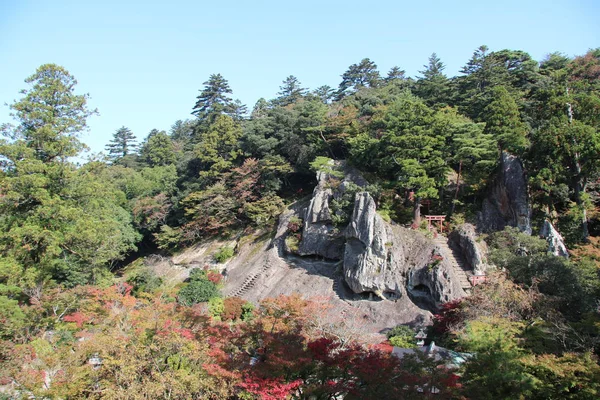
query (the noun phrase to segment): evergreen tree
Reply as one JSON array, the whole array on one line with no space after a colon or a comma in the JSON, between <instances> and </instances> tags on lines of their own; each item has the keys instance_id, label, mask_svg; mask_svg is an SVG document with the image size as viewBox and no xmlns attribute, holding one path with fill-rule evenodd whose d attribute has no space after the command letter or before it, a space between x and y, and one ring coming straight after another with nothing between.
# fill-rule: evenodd
<instances>
[{"instance_id":1,"label":"evergreen tree","mask_svg":"<svg viewBox=\"0 0 600 400\"><path fill-rule=\"evenodd\" d=\"M278 98L276 99L276 103L282 106L287 106L287 105L295 103L304 96L306 95L307 91L306 89L301 87L300 81L294 76L290 75L283 81L283 85L280 88L280 92L278 92Z\"/></svg>"},{"instance_id":2,"label":"evergreen tree","mask_svg":"<svg viewBox=\"0 0 600 400\"><path fill-rule=\"evenodd\" d=\"M235 121L242 121L246 116L248 112L248 109L246 105L242 103L239 99L235 99L231 105L230 110L227 114L231 116Z\"/></svg>"},{"instance_id":3,"label":"evergreen tree","mask_svg":"<svg viewBox=\"0 0 600 400\"><path fill-rule=\"evenodd\" d=\"M386 82L402 81L406 79L405 72L405 70L401 70L399 67L395 66L393 67L392 67L388 73L387 77L385 79Z\"/></svg>"},{"instance_id":4,"label":"evergreen tree","mask_svg":"<svg viewBox=\"0 0 600 400\"><path fill-rule=\"evenodd\" d=\"M492 102L484 109L484 120L486 124L484 132L492 135L497 142L500 149L508 151L518 155L524 150L528 143L527 136L528 130L526 125L522 122L517 104L515 100L503 86L496 86L490 91L493 98Z\"/></svg>"},{"instance_id":5,"label":"evergreen tree","mask_svg":"<svg viewBox=\"0 0 600 400\"><path fill-rule=\"evenodd\" d=\"M149 166L161 166L173 164L176 158L173 144L169 136L164 131L160 131L153 129L149 134L142 146L140 152L142 158Z\"/></svg>"},{"instance_id":6,"label":"evergreen tree","mask_svg":"<svg viewBox=\"0 0 600 400\"><path fill-rule=\"evenodd\" d=\"M85 147L77 138L87 127L86 118L98 112L87 108L88 95L75 95L74 90L77 80L62 67L54 64L46 64L39 67L35 73L24 81L32 87L23 91L24 97L10 106L14 112L10 114L22 123L10 135L15 138L23 141L26 146L34 150L36 158L45 162L53 161L59 159L64 161L68 157L74 156Z\"/></svg>"},{"instance_id":7,"label":"evergreen tree","mask_svg":"<svg viewBox=\"0 0 600 400\"><path fill-rule=\"evenodd\" d=\"M334 89L327 85L324 85L319 87L312 92L315 96L319 97L324 104L329 104L333 99L335 95L335 93Z\"/></svg>"},{"instance_id":8,"label":"evergreen tree","mask_svg":"<svg viewBox=\"0 0 600 400\"><path fill-rule=\"evenodd\" d=\"M380 74L377 69L377 65L367 57L358 64L352 64L342 76L342 81L339 86L336 96L338 100L349 94L357 91L362 88L378 87L381 79Z\"/></svg>"},{"instance_id":9,"label":"evergreen tree","mask_svg":"<svg viewBox=\"0 0 600 400\"><path fill-rule=\"evenodd\" d=\"M200 175L205 178L212 179L216 178L223 172L231 168L236 160L241 154L239 142L242 132L241 127L231 117L221 114L202 136L200 141L194 149L195 154L203 166Z\"/></svg>"},{"instance_id":10,"label":"evergreen tree","mask_svg":"<svg viewBox=\"0 0 600 400\"><path fill-rule=\"evenodd\" d=\"M193 134L193 130L194 124L192 121L188 120L183 121L178 119L171 127L169 133L170 138L174 141L181 141L185 143L191 140Z\"/></svg>"},{"instance_id":11,"label":"evergreen tree","mask_svg":"<svg viewBox=\"0 0 600 400\"><path fill-rule=\"evenodd\" d=\"M384 129L381 141L381 170L387 172L392 178L396 178L401 189L414 192L414 224L418 225L420 221L420 212L421 200L438 197L438 188L445 183L447 166L444 156L445 138L433 131L434 113L423 102L415 98L406 96L390 105L376 124Z\"/></svg>"},{"instance_id":12,"label":"evergreen tree","mask_svg":"<svg viewBox=\"0 0 600 400\"><path fill-rule=\"evenodd\" d=\"M416 94L424 100L429 107L440 108L445 106L448 104L449 98L450 82L443 72L445 66L437 55L436 53L432 53L424 70L420 72L423 76L417 80L416 91L415 89Z\"/></svg>"},{"instance_id":13,"label":"evergreen tree","mask_svg":"<svg viewBox=\"0 0 600 400\"><path fill-rule=\"evenodd\" d=\"M199 120L211 123L215 120L218 115L231 112L233 103L231 98L227 95L232 93L228 83L221 74L211 74L208 81L204 82L205 87L197 98L197 101L193 108L192 115L195 115Z\"/></svg>"},{"instance_id":14,"label":"evergreen tree","mask_svg":"<svg viewBox=\"0 0 600 400\"><path fill-rule=\"evenodd\" d=\"M529 91L538 78L537 69L537 63L526 53L521 51L505 50L488 53L488 46L480 46L466 65L460 70L465 76L457 79L459 91L457 95L460 99L461 108L468 116L477 121L481 121L485 107L495 98L491 90L496 86L504 86L511 94L522 93Z\"/></svg>"},{"instance_id":15,"label":"evergreen tree","mask_svg":"<svg viewBox=\"0 0 600 400\"><path fill-rule=\"evenodd\" d=\"M94 113L86 107L87 96L74 94L76 80L63 68L53 64L45 64L26 80L33 88L23 91L24 97L11 106L20 125L13 130L3 132L15 140L0 140L0 158L4 163L3 172L0 176L0 261L0 285L8 275L2 269L7 266L11 267L10 280L23 288L39 287L51 278L71 285L87 283L102 276L108 263L120 259L128 251L135 248L135 242L140 238L132 228L130 215L120 205L124 196L109 182L102 181L96 173L97 163L90 163L87 168L76 169L66 158L77 155L83 146L76 137L86 126L86 118Z\"/></svg>"},{"instance_id":16,"label":"evergreen tree","mask_svg":"<svg viewBox=\"0 0 600 400\"><path fill-rule=\"evenodd\" d=\"M117 160L119 158L124 157L136 151L137 147L135 143L136 138L129 128L122 126L113 134L113 138L107 146L106 144L106 149L113 160Z\"/></svg>"}]
</instances>

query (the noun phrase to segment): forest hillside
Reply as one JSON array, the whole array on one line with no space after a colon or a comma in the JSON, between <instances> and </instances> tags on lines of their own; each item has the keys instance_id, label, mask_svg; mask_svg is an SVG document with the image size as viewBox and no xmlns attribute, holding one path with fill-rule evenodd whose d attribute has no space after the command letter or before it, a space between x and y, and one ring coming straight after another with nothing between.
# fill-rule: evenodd
<instances>
[{"instance_id":1,"label":"forest hillside","mask_svg":"<svg viewBox=\"0 0 600 400\"><path fill-rule=\"evenodd\" d=\"M357 399L413 398L486 399L596 399L600 392L600 48L572 58L555 52L539 61L520 50L491 50L481 45L455 77L446 76L444 62L433 52L417 77L410 77L398 66L384 74L368 57L348 67L337 87L307 88L292 74L283 80L276 99L258 99L250 109L235 98L227 79L219 73L210 74L190 104L191 119L175 121L169 131L132 132L123 120L103 152L80 164L73 161L87 146L79 139L98 110L88 108L89 96L78 91L76 79L64 67L45 63L27 78L19 99L10 105L13 121L3 121L0 143L0 398ZM420 329L431 342L465 358L459 363L417 352L398 358L392 350L417 348L415 336ZM443 219L430 225L431 215Z\"/></svg>"}]
</instances>

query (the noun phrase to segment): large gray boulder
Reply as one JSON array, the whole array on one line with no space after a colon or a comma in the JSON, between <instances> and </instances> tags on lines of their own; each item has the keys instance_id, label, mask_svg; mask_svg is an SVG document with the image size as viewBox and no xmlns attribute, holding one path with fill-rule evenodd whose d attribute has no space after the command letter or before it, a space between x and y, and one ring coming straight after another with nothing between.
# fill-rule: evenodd
<instances>
[{"instance_id":1,"label":"large gray boulder","mask_svg":"<svg viewBox=\"0 0 600 400\"><path fill-rule=\"evenodd\" d=\"M371 292L386 298L396 298L409 294L414 297L422 297L435 307L465 295L450 261L440 256L440 249L436 243L419 232L386 223L376 212L375 202L368 193L363 192L356 195L354 211L351 221L346 231L346 242L343 267L345 281L355 293Z\"/></svg>"},{"instance_id":2,"label":"large gray boulder","mask_svg":"<svg viewBox=\"0 0 600 400\"><path fill-rule=\"evenodd\" d=\"M472 270L475 275L483 275L489 267L487 260L488 249L484 241L477 241L477 237L475 227L471 224L466 223L460 226L449 234L449 238L460 251L461 254L468 267Z\"/></svg>"},{"instance_id":3,"label":"large gray boulder","mask_svg":"<svg viewBox=\"0 0 600 400\"><path fill-rule=\"evenodd\" d=\"M360 186L366 186L366 182L357 171L348 166L343 162L331 160L331 173L323 171L317 173L318 184L315 188L309 205L303 213L303 223L302 238L299 244L297 254L304 256L313 255L338 260L343 256L345 239L341 230L334 226L332 219L331 200L341 198L351 183ZM341 178L334 175L336 171L344 176Z\"/></svg>"},{"instance_id":4,"label":"large gray boulder","mask_svg":"<svg viewBox=\"0 0 600 400\"><path fill-rule=\"evenodd\" d=\"M503 230L507 226L516 227L525 233L531 234L531 208L528 200L527 183L526 174L520 160L516 157L503 151L497 176L486 198L483 203L482 210L479 215L479 220L478 227L480 231L486 232L490 232Z\"/></svg>"},{"instance_id":5,"label":"large gray boulder","mask_svg":"<svg viewBox=\"0 0 600 400\"><path fill-rule=\"evenodd\" d=\"M548 246L548 251L552 253L553 255L568 258L569 254L562 237L559 233L548 220L545 220L544 224L540 232L540 236L546 239Z\"/></svg>"}]
</instances>

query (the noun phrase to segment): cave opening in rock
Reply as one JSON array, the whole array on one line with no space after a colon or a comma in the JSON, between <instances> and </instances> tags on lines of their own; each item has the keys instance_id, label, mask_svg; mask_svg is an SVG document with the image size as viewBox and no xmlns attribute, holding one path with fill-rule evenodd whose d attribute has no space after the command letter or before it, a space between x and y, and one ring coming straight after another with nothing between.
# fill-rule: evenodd
<instances>
[{"instance_id":1,"label":"cave opening in rock","mask_svg":"<svg viewBox=\"0 0 600 400\"><path fill-rule=\"evenodd\" d=\"M414 286L411 292L416 295L430 297L431 295L431 290L426 285L420 284L415 286Z\"/></svg>"}]
</instances>

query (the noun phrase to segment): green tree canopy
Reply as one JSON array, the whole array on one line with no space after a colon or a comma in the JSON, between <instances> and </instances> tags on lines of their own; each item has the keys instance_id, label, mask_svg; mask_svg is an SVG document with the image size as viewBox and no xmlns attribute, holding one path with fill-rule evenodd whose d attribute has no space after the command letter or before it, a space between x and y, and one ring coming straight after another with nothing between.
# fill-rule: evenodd
<instances>
[{"instance_id":1,"label":"green tree canopy","mask_svg":"<svg viewBox=\"0 0 600 400\"><path fill-rule=\"evenodd\" d=\"M113 160L117 160L119 158L127 156L127 155L135 152L137 147L135 143L136 138L129 128L122 126L113 134L113 138L110 143L106 145L106 149Z\"/></svg>"},{"instance_id":2,"label":"green tree canopy","mask_svg":"<svg viewBox=\"0 0 600 400\"><path fill-rule=\"evenodd\" d=\"M306 95L307 90L301 87L300 81L294 76L290 75L281 83L284 83L280 87L280 92L278 92L278 97L276 100L277 103L283 106L295 103L299 100Z\"/></svg>"}]
</instances>

